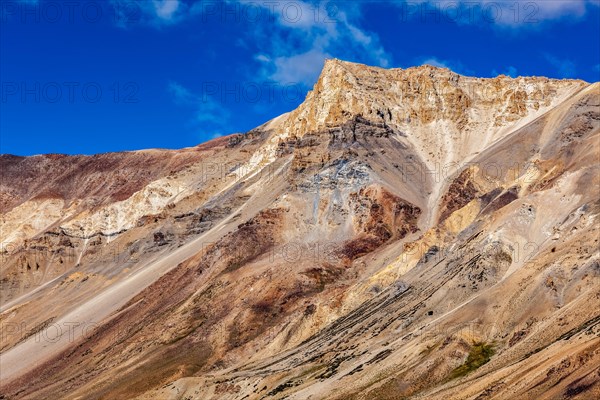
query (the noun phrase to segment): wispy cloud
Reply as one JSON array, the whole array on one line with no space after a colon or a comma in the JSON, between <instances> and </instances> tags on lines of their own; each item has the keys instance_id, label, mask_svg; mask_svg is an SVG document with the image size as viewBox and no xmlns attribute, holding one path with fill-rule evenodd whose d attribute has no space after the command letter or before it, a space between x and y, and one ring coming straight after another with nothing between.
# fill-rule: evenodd
<instances>
[{"instance_id":1,"label":"wispy cloud","mask_svg":"<svg viewBox=\"0 0 600 400\"><path fill-rule=\"evenodd\" d=\"M191 15L188 4L180 0L110 0L110 4L115 17L115 23L121 27L127 27L140 24L158 27L175 24L182 21Z\"/></svg>"},{"instance_id":2,"label":"wispy cloud","mask_svg":"<svg viewBox=\"0 0 600 400\"><path fill-rule=\"evenodd\" d=\"M180 5L179 0L153 0L152 4L154 8L154 12L157 17L164 20L172 20L175 16Z\"/></svg>"},{"instance_id":3,"label":"wispy cloud","mask_svg":"<svg viewBox=\"0 0 600 400\"><path fill-rule=\"evenodd\" d=\"M273 59L260 57L260 55L256 58L264 64L266 72L269 78L275 81L283 84L296 83L300 83L305 85L309 85L314 82L321 70L323 65L324 59L332 56L321 49L311 49L306 52L298 54L277 56Z\"/></svg>"},{"instance_id":4,"label":"wispy cloud","mask_svg":"<svg viewBox=\"0 0 600 400\"><path fill-rule=\"evenodd\" d=\"M174 24L199 15L205 17L219 15L227 20L229 12L238 13L234 18L239 18L241 13L247 12L246 19L257 9L266 10L272 14L271 18L279 27L302 31L310 34L308 38L314 38L319 30L338 35L335 39L341 39L345 36L353 38L353 42L369 52L383 63L387 58L377 43L377 36L361 29L354 21L360 12L355 11L368 6L367 2L345 2L302 0L280 2L276 1L232 0L209 1L203 0L110 0L115 12L117 24L125 26L129 23L144 23L157 27ZM445 22L516 29L541 27L552 21L565 20L577 20L585 16L592 7L600 7L600 0L477 0L397 0L389 3L398 6L401 20L418 20L429 23L436 22ZM35 3L39 0L18 0L24 2ZM232 7L230 11L226 10L228 3ZM265 24L262 18L258 23Z\"/></svg>"},{"instance_id":5,"label":"wispy cloud","mask_svg":"<svg viewBox=\"0 0 600 400\"><path fill-rule=\"evenodd\" d=\"M586 14L588 7L594 6L598 7L600 4L597 0L544 0L546 1L529 2L536 5L532 8L530 5L529 11L533 13L535 11L537 15L532 15L532 18L536 18L542 21L554 20L566 18L576 18L581 17ZM521 0L519 5L523 8L527 7L528 2L522 0Z\"/></svg>"},{"instance_id":6,"label":"wispy cloud","mask_svg":"<svg viewBox=\"0 0 600 400\"><path fill-rule=\"evenodd\" d=\"M170 82L168 88L169 92L173 95L175 102L179 105L194 105L201 101L199 97L193 94L186 88L179 84L175 82Z\"/></svg>"},{"instance_id":7,"label":"wispy cloud","mask_svg":"<svg viewBox=\"0 0 600 400\"><path fill-rule=\"evenodd\" d=\"M269 79L281 84L299 83L307 88L315 82L326 58L336 57L387 67L391 61L391 57L383 48L377 35L362 29L359 25L361 3L344 3L344 9L333 3L311 3L300 1L294 1L296 10L292 19L289 14L273 8L269 8L272 23L255 24L253 31L249 32L253 40L267 48L255 55L255 59L260 65L260 73L264 79Z\"/></svg>"},{"instance_id":8,"label":"wispy cloud","mask_svg":"<svg viewBox=\"0 0 600 400\"><path fill-rule=\"evenodd\" d=\"M461 62L456 60L450 60L440 59L436 57L417 57L413 62L414 65L430 65L436 67L443 68L447 68L457 73L465 75L471 75L475 73Z\"/></svg>"},{"instance_id":9,"label":"wispy cloud","mask_svg":"<svg viewBox=\"0 0 600 400\"><path fill-rule=\"evenodd\" d=\"M286 85L297 83L307 87L311 86L316 79L326 58L334 57L386 67L391 64L391 57L382 46L377 34L361 28L362 9L368 3L354 2L305 1L297 0L288 2L241 0L227 0L211 2L200 0L110 0L115 10L117 24L124 27L134 24L144 24L156 27L173 25L191 18L206 20L237 21L241 20L247 22L256 14L260 17L255 23L250 23L246 36L239 39L239 44L248 43L258 45L262 50L255 55L254 60L258 63L259 75L262 79L275 81L279 84Z\"/></svg>"},{"instance_id":10,"label":"wispy cloud","mask_svg":"<svg viewBox=\"0 0 600 400\"><path fill-rule=\"evenodd\" d=\"M441 61L435 58L428 58L419 63L422 65L430 65L435 67L452 69L449 66L447 61Z\"/></svg>"},{"instance_id":11,"label":"wispy cloud","mask_svg":"<svg viewBox=\"0 0 600 400\"><path fill-rule=\"evenodd\" d=\"M576 67L575 63L571 60L558 58L550 54L544 54L545 59L554 67L557 73L560 78L572 78L576 76Z\"/></svg>"},{"instance_id":12,"label":"wispy cloud","mask_svg":"<svg viewBox=\"0 0 600 400\"><path fill-rule=\"evenodd\" d=\"M430 23L435 22L451 22L459 24L485 26L501 28L518 29L540 28L551 22L561 20L577 20L586 15L590 8L600 6L600 2L596 0L543 0L539 1L523 0L481 0L477 1L465 0L412 0L396 2L401 11L401 20L419 20Z\"/></svg>"},{"instance_id":13,"label":"wispy cloud","mask_svg":"<svg viewBox=\"0 0 600 400\"><path fill-rule=\"evenodd\" d=\"M170 82L168 86L168 90L171 94L176 104L192 109L193 115L188 123L189 129L197 130L201 134L210 134L214 138L227 133L231 133L231 112L224 107L212 98L206 95L202 96L192 92L187 88L176 82Z\"/></svg>"},{"instance_id":14,"label":"wispy cloud","mask_svg":"<svg viewBox=\"0 0 600 400\"><path fill-rule=\"evenodd\" d=\"M492 72L492 76L505 75L514 78L518 76L518 69L513 66L509 66L504 69L499 71L495 69Z\"/></svg>"}]
</instances>

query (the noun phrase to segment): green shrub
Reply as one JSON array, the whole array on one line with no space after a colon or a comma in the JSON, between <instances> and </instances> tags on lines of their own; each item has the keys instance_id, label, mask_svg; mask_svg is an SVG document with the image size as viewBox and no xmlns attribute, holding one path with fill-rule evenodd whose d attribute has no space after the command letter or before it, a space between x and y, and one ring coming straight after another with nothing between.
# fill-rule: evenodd
<instances>
[{"instance_id":1,"label":"green shrub","mask_svg":"<svg viewBox=\"0 0 600 400\"><path fill-rule=\"evenodd\" d=\"M450 375L449 379L455 379L464 376L480 367L488 362L495 353L494 348L492 344L488 344L481 342L474 343L464 364L456 368Z\"/></svg>"}]
</instances>

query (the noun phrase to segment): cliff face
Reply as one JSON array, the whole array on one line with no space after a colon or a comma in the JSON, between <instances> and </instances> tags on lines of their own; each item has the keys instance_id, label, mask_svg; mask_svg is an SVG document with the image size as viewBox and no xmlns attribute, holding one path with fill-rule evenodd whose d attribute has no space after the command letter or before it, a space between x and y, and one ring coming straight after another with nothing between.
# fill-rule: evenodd
<instances>
[{"instance_id":1,"label":"cliff face","mask_svg":"<svg viewBox=\"0 0 600 400\"><path fill-rule=\"evenodd\" d=\"M252 398L342 399L401 398L595 398L600 396L600 268L598 248L599 180L600 85L542 78L471 78L430 66L387 70L330 59L314 88L298 108L243 135L232 135L192 148L173 151L154 150L86 156L43 155L28 158L0 155L1 291L0 392L7 398L172 398L233 399Z\"/></svg>"},{"instance_id":2,"label":"cliff face","mask_svg":"<svg viewBox=\"0 0 600 400\"><path fill-rule=\"evenodd\" d=\"M318 81L302 105L292 112L282 128L284 135L303 136L307 133L338 126L358 115L374 123L382 123L397 131L405 134L425 161L430 163L459 161L474 154L501 137L506 131L505 127L514 126L517 121L524 123L534 116L551 108L588 85L581 81L521 77L514 79L504 76L491 79L464 77L449 70L426 66L404 69L383 69L335 60L328 60Z\"/></svg>"}]
</instances>

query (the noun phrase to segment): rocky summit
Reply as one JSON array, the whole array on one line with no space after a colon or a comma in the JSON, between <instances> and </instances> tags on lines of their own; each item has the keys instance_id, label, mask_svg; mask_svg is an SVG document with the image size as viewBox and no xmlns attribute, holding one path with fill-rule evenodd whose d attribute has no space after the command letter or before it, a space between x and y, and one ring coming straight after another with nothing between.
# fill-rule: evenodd
<instances>
[{"instance_id":1,"label":"rocky summit","mask_svg":"<svg viewBox=\"0 0 600 400\"><path fill-rule=\"evenodd\" d=\"M234 134L183 150L149 150L81 156L49 154L26 157L0 155L1 269L0 399L367 399L600 399L600 83L530 77L480 79L429 66L401 69L385 69L328 59L315 86L296 109L243 134Z\"/></svg>"}]
</instances>

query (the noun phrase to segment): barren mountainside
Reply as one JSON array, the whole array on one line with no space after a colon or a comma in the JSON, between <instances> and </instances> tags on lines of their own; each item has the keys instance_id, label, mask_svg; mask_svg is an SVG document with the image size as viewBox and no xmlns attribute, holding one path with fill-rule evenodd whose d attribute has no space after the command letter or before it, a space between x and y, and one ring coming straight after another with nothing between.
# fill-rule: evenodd
<instances>
[{"instance_id":1,"label":"barren mountainside","mask_svg":"<svg viewBox=\"0 0 600 400\"><path fill-rule=\"evenodd\" d=\"M600 399L600 83L532 77L477 79L430 66L401 69L382 69L333 59L327 61L316 84L299 107L244 134L235 134L182 150L149 150L81 156L48 154L28 157L0 155L0 326L0 398L11 399L433 399Z\"/></svg>"}]
</instances>

